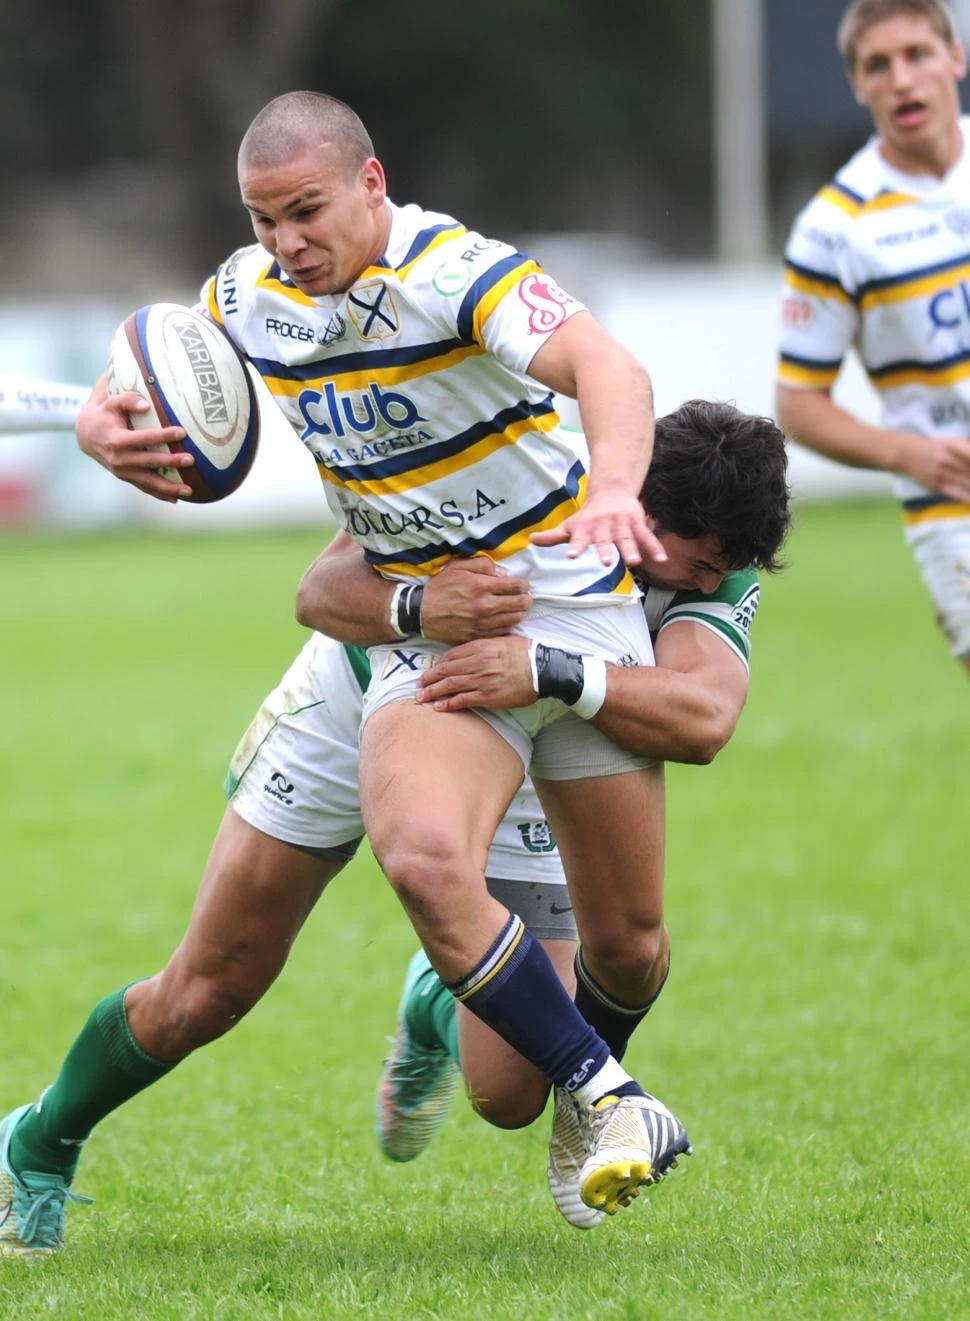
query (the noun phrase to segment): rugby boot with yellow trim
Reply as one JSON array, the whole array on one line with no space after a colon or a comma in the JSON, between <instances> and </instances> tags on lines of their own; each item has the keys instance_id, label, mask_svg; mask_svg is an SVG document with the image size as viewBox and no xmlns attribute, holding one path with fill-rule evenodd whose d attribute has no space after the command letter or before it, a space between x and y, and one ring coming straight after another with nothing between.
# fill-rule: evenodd
<instances>
[{"instance_id":1,"label":"rugby boot with yellow trim","mask_svg":"<svg viewBox=\"0 0 970 1321\"><path fill-rule=\"evenodd\" d=\"M589 1207L582 1199L580 1192L580 1173L590 1153L590 1126L587 1114L564 1089L554 1088L554 1111L549 1144L547 1174L549 1188L556 1207L569 1224L583 1230L595 1228L605 1220L606 1212Z\"/></svg>"},{"instance_id":2,"label":"rugby boot with yellow trim","mask_svg":"<svg viewBox=\"0 0 970 1321\"><path fill-rule=\"evenodd\" d=\"M683 1126L662 1102L650 1095L617 1097L609 1095L598 1100L590 1115L590 1151L580 1173L580 1195L586 1206L611 1216L639 1195L639 1188L659 1183L676 1164L678 1155L691 1155L692 1150L688 1136Z\"/></svg>"}]
</instances>

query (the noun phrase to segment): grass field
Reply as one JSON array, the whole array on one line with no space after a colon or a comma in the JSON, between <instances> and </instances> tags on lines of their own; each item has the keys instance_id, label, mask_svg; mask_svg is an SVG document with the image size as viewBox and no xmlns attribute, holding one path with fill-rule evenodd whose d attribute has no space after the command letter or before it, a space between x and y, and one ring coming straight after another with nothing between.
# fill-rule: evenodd
<instances>
[{"instance_id":1,"label":"grass field","mask_svg":"<svg viewBox=\"0 0 970 1321\"><path fill-rule=\"evenodd\" d=\"M669 1181L595 1233L582 1236L558 1219L544 1186L547 1119L519 1134L490 1130L459 1100L438 1143L416 1164L397 1168L379 1158L372 1135L372 1090L413 938L390 892L363 853L323 899L279 984L244 1024L104 1123L85 1153L77 1184L97 1205L69 1212L69 1250L49 1262L0 1264L0 1317L249 1320L320 1317L633 1321L637 1318L960 1318L970 1316L968 1173L970 1166L970 938L966 821L970 705L964 677L948 658L888 504L802 508L784 576L767 582L755 633L752 695L736 739L712 767L670 772L669 912L675 971L665 998L630 1050L634 1071L686 1120L696 1152ZM96 999L159 967L179 939L221 807L220 784L236 738L301 641L290 610L296 580L318 545L304 533L179 539L141 535L0 542L4 682L0 694L0 829L4 934L0 949L0 1106L8 1109L40 1092Z\"/></svg>"}]
</instances>

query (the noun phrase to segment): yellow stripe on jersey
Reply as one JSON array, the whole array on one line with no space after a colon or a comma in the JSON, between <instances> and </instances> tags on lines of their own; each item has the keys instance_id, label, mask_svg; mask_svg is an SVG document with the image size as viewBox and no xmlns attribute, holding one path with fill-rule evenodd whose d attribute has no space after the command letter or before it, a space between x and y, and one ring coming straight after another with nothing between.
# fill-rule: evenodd
<instances>
[{"instance_id":1,"label":"yellow stripe on jersey","mask_svg":"<svg viewBox=\"0 0 970 1321\"><path fill-rule=\"evenodd\" d=\"M907 385L920 385L936 388L950 386L970 378L970 361L956 363L944 369L936 369L922 368L915 364L908 364L896 371L877 375L870 374L869 379L878 390L885 391Z\"/></svg>"},{"instance_id":2,"label":"yellow stripe on jersey","mask_svg":"<svg viewBox=\"0 0 970 1321\"><path fill-rule=\"evenodd\" d=\"M421 260L431 252L443 244L466 233L468 229L463 225L457 224L452 227L442 231L433 237L427 245L405 265L396 268L396 273L399 279L403 281L411 271L417 262Z\"/></svg>"},{"instance_id":3,"label":"yellow stripe on jersey","mask_svg":"<svg viewBox=\"0 0 970 1321\"><path fill-rule=\"evenodd\" d=\"M452 456L393 476L371 481L353 479L341 480L324 467L321 472L323 479L336 486L345 487L361 495L385 495L400 494L453 475L483 460L500 449L515 443L528 431L548 432L560 424L559 415L553 410L538 417L528 416L517 420L500 432L494 432L482 438L469 447Z\"/></svg>"},{"instance_id":4,"label":"yellow stripe on jersey","mask_svg":"<svg viewBox=\"0 0 970 1321\"><path fill-rule=\"evenodd\" d=\"M908 526L912 526L934 521L970 517L970 504L952 503L946 502L938 504L933 504L917 510L902 510L903 522Z\"/></svg>"},{"instance_id":5,"label":"yellow stripe on jersey","mask_svg":"<svg viewBox=\"0 0 970 1321\"><path fill-rule=\"evenodd\" d=\"M823 187L817 195L820 200L828 202L853 218L859 215L863 208L864 204L861 200L856 201L840 189L831 184Z\"/></svg>"},{"instance_id":6,"label":"yellow stripe on jersey","mask_svg":"<svg viewBox=\"0 0 970 1321\"><path fill-rule=\"evenodd\" d=\"M786 266L784 276L786 286L795 292L825 299L834 298L850 306L854 305L853 300L839 284L820 279L815 279L793 270L790 266Z\"/></svg>"},{"instance_id":7,"label":"yellow stripe on jersey","mask_svg":"<svg viewBox=\"0 0 970 1321\"><path fill-rule=\"evenodd\" d=\"M526 274L539 273L541 269L533 259L526 259L488 289L476 305L472 320L472 332L474 339L480 343L484 343L483 337L484 325L492 313L512 286L518 283Z\"/></svg>"},{"instance_id":8,"label":"yellow stripe on jersey","mask_svg":"<svg viewBox=\"0 0 970 1321\"><path fill-rule=\"evenodd\" d=\"M970 262L957 266L948 266L945 270L908 280L904 276L889 286L864 291L861 296L859 306L863 314L877 306L893 304L935 293L952 287L963 280L970 279Z\"/></svg>"},{"instance_id":9,"label":"yellow stripe on jersey","mask_svg":"<svg viewBox=\"0 0 970 1321\"><path fill-rule=\"evenodd\" d=\"M208 314L215 323L224 327L224 320L218 305L216 294L216 277L212 276L207 283L206 306Z\"/></svg>"},{"instance_id":10,"label":"yellow stripe on jersey","mask_svg":"<svg viewBox=\"0 0 970 1321\"><path fill-rule=\"evenodd\" d=\"M319 303L311 297L305 294L293 285L284 283L277 278L270 278L270 272L277 263L271 262L260 275L255 282L255 289L264 289L283 296L291 301L304 306L318 307Z\"/></svg>"},{"instance_id":11,"label":"yellow stripe on jersey","mask_svg":"<svg viewBox=\"0 0 970 1321\"><path fill-rule=\"evenodd\" d=\"M304 380L292 380L269 376L263 379L273 395L296 398L307 389L321 391L326 381L334 382L340 390L365 390L371 382L381 386L391 386L414 380L429 373L441 371L459 364L468 358L480 356L486 351L479 344L461 346L445 353L412 363L370 368L362 370L328 374Z\"/></svg>"},{"instance_id":12,"label":"yellow stripe on jersey","mask_svg":"<svg viewBox=\"0 0 970 1321\"><path fill-rule=\"evenodd\" d=\"M900 206L918 203L920 199L903 193L887 191L879 194L865 202L861 209L866 214L873 212L893 209Z\"/></svg>"},{"instance_id":13,"label":"yellow stripe on jersey","mask_svg":"<svg viewBox=\"0 0 970 1321\"><path fill-rule=\"evenodd\" d=\"M778 363L777 376L783 383L803 388L818 389L828 389L833 385L838 377L840 368L811 368L782 359Z\"/></svg>"}]
</instances>

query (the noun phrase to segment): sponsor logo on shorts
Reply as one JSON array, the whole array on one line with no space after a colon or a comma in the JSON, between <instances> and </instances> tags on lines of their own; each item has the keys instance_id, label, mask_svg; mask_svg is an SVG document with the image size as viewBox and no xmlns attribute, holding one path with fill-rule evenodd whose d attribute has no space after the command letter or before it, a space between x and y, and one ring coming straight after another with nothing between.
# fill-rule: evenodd
<instances>
[{"instance_id":1,"label":"sponsor logo on shorts","mask_svg":"<svg viewBox=\"0 0 970 1321\"><path fill-rule=\"evenodd\" d=\"M562 915L572 911L572 905L564 905L562 906L551 903L549 907L550 914L555 915Z\"/></svg>"},{"instance_id":2,"label":"sponsor logo on shorts","mask_svg":"<svg viewBox=\"0 0 970 1321\"><path fill-rule=\"evenodd\" d=\"M517 827L522 839L523 845L529 852L535 854L548 853L556 850L556 842L546 820L519 823Z\"/></svg>"},{"instance_id":3,"label":"sponsor logo on shorts","mask_svg":"<svg viewBox=\"0 0 970 1321\"><path fill-rule=\"evenodd\" d=\"M434 667L436 656L423 652L410 652L400 649L394 649L385 660L380 679L387 679L404 670L416 673Z\"/></svg>"},{"instance_id":4,"label":"sponsor logo on shorts","mask_svg":"<svg viewBox=\"0 0 970 1321\"><path fill-rule=\"evenodd\" d=\"M263 788L266 793L287 805L292 805L294 800L291 796L296 786L281 773L275 770L270 777L269 781L264 784Z\"/></svg>"}]
</instances>

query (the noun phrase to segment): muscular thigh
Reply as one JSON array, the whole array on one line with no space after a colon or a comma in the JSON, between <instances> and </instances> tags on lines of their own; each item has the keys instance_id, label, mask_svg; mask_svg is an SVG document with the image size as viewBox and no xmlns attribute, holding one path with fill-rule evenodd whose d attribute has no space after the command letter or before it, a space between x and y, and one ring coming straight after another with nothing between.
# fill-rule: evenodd
<instances>
[{"instance_id":1,"label":"muscular thigh","mask_svg":"<svg viewBox=\"0 0 970 1321\"><path fill-rule=\"evenodd\" d=\"M616 937L632 925L636 929L659 927L663 920L664 816L664 778L662 764L622 774L575 780L536 780L536 787L558 844L569 885L569 891L581 939Z\"/></svg>"}]
</instances>

